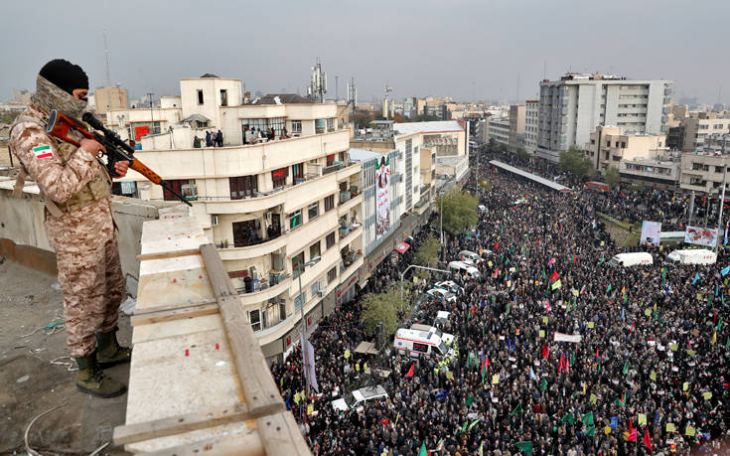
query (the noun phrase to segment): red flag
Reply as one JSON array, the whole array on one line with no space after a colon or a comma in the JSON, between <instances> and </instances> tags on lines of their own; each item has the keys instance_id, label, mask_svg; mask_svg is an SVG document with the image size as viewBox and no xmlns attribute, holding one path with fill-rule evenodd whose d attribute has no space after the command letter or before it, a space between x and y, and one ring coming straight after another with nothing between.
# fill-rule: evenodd
<instances>
[{"instance_id":1,"label":"red flag","mask_svg":"<svg viewBox=\"0 0 730 456\"><path fill-rule=\"evenodd\" d=\"M633 427L633 420L630 418L628 430L624 433L624 437L626 441L635 442L637 441L638 437L638 430L634 428Z\"/></svg>"},{"instance_id":2,"label":"red flag","mask_svg":"<svg viewBox=\"0 0 730 456\"><path fill-rule=\"evenodd\" d=\"M551 309L551 306L549 300L545 300L545 309L547 313L550 313Z\"/></svg>"},{"instance_id":3,"label":"red flag","mask_svg":"<svg viewBox=\"0 0 730 456\"><path fill-rule=\"evenodd\" d=\"M405 378L410 378L414 376L415 370L415 362L413 362L410 367L408 371L405 376Z\"/></svg>"},{"instance_id":4,"label":"red flag","mask_svg":"<svg viewBox=\"0 0 730 456\"><path fill-rule=\"evenodd\" d=\"M559 360L558 369L558 374L560 374L564 369L566 372L566 374L569 370L569 366L568 361L564 353L562 353Z\"/></svg>"},{"instance_id":5,"label":"red flag","mask_svg":"<svg viewBox=\"0 0 730 456\"><path fill-rule=\"evenodd\" d=\"M499 241L496 241L493 246L493 250L496 251L498 251L500 247L500 245L501 245Z\"/></svg>"},{"instance_id":6,"label":"red flag","mask_svg":"<svg viewBox=\"0 0 730 456\"><path fill-rule=\"evenodd\" d=\"M552 282L556 281L559 277L559 273L556 271L554 271L549 278L551 282Z\"/></svg>"},{"instance_id":7,"label":"red flag","mask_svg":"<svg viewBox=\"0 0 730 456\"><path fill-rule=\"evenodd\" d=\"M379 422L385 427L388 427L386 426L390 425L390 420L386 417L385 417Z\"/></svg>"},{"instance_id":8,"label":"red flag","mask_svg":"<svg viewBox=\"0 0 730 456\"><path fill-rule=\"evenodd\" d=\"M648 431L648 427L646 427L644 435L642 441L644 445L651 454L652 450L652 444L649 432Z\"/></svg>"},{"instance_id":9,"label":"red flag","mask_svg":"<svg viewBox=\"0 0 730 456\"><path fill-rule=\"evenodd\" d=\"M577 264L577 257L575 254L573 260L574 264Z\"/></svg>"},{"instance_id":10,"label":"red flag","mask_svg":"<svg viewBox=\"0 0 730 456\"><path fill-rule=\"evenodd\" d=\"M550 351L547 343L545 343L542 348L542 355L543 359L548 359Z\"/></svg>"}]
</instances>

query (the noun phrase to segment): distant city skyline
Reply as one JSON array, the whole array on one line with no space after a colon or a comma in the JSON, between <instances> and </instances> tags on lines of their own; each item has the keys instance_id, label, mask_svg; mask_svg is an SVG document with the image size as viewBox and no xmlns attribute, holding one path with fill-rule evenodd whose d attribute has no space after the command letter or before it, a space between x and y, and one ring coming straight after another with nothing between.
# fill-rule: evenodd
<instances>
[{"instance_id":1,"label":"distant city skyline","mask_svg":"<svg viewBox=\"0 0 730 456\"><path fill-rule=\"evenodd\" d=\"M568 71L613 73L632 79L666 79L674 81L674 100L696 97L701 104L730 103L730 87L721 87L730 72L730 62L720 58L725 46L723 18L730 17L730 3L720 0L690 3L677 0L617 0L595 4L571 0L502 2L474 0L371 2L365 7L343 7L341 2L314 0L305 3L276 1L259 4L224 1L201 8L200 3L184 0L173 3L132 0L88 8L80 2L61 3L33 0L7 4L0 23L7 36L23 37L0 50L3 68L0 84L0 99L11 99L13 89L34 89L35 76L44 62L61 56L81 65L88 73L93 87L106 85L104 33L107 37L112 83L128 88L132 99L153 91L156 96L177 94L179 79L209 73L242 79L247 90L269 93L284 91L305 93L311 67L319 57L330 81L328 97L345 97L347 82L354 76L362 102L382 98L386 83L393 88L392 97L399 100L407 96L449 96L458 101L484 100L508 102L536 97L542 78L555 79ZM339 91L335 86L335 76L339 77ZM43 29L53 34L30 32Z\"/></svg>"}]
</instances>

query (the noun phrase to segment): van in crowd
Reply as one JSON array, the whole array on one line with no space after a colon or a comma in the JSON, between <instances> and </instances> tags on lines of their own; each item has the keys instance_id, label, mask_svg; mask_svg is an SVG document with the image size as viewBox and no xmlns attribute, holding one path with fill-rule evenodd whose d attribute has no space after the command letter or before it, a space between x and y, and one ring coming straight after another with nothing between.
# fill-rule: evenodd
<instances>
[{"instance_id":1,"label":"van in crowd","mask_svg":"<svg viewBox=\"0 0 730 456\"><path fill-rule=\"evenodd\" d=\"M449 356L451 349L442 337L439 336L436 331L426 331L418 329L409 329L401 328L397 330L394 340L394 347L400 354L404 355L407 353L412 357L417 358L421 356L429 356L433 355L440 356Z\"/></svg>"},{"instance_id":2,"label":"van in crowd","mask_svg":"<svg viewBox=\"0 0 730 456\"><path fill-rule=\"evenodd\" d=\"M462 275L466 275L474 279L479 278L480 274L478 269L472 265L469 264L462 261L452 261L448 264L448 268L452 273Z\"/></svg>"},{"instance_id":3,"label":"van in crowd","mask_svg":"<svg viewBox=\"0 0 730 456\"><path fill-rule=\"evenodd\" d=\"M341 398L332 401L331 404L334 409L340 411L356 410L361 411L364 403L370 401L380 399L386 399L389 397L384 387L380 385L370 386L355 390Z\"/></svg>"},{"instance_id":4,"label":"van in crowd","mask_svg":"<svg viewBox=\"0 0 730 456\"><path fill-rule=\"evenodd\" d=\"M675 250L670 253L667 258L672 262L684 265L708 265L715 264L717 260L717 253L710 250L704 249L685 249L681 250Z\"/></svg>"},{"instance_id":5,"label":"van in crowd","mask_svg":"<svg viewBox=\"0 0 730 456\"><path fill-rule=\"evenodd\" d=\"M629 253L623 253L615 255L609 262L609 265L613 266L630 267L634 266L653 265L653 258L651 254L647 252L631 252Z\"/></svg>"}]
</instances>

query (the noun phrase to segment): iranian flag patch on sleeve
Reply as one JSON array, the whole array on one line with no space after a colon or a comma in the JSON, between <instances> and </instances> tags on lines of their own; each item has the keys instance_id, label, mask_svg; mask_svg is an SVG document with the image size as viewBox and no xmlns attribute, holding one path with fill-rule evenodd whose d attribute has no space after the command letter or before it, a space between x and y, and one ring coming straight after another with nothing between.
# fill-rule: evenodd
<instances>
[{"instance_id":1,"label":"iranian flag patch on sleeve","mask_svg":"<svg viewBox=\"0 0 730 456\"><path fill-rule=\"evenodd\" d=\"M36 159L40 159L53 157L53 148L49 145L40 145L33 148L33 151Z\"/></svg>"}]
</instances>

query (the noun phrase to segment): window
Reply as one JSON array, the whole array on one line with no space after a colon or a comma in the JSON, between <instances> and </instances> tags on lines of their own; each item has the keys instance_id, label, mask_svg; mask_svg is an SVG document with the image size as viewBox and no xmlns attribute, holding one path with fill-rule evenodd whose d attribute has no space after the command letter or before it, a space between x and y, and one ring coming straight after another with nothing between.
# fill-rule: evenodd
<instances>
[{"instance_id":1,"label":"window","mask_svg":"<svg viewBox=\"0 0 730 456\"><path fill-rule=\"evenodd\" d=\"M326 156L326 166L328 167L333 165L335 161L335 154L330 154Z\"/></svg>"},{"instance_id":2,"label":"window","mask_svg":"<svg viewBox=\"0 0 730 456\"><path fill-rule=\"evenodd\" d=\"M194 185L196 181L192 180L166 180L165 182L170 189L179 194L182 194L182 185ZM163 199L166 201L177 201L178 199L175 195L166 188L163 188Z\"/></svg>"},{"instance_id":3,"label":"window","mask_svg":"<svg viewBox=\"0 0 730 456\"><path fill-rule=\"evenodd\" d=\"M273 185L275 189L284 187L286 185L286 181L288 174L288 168L283 168L277 169L271 172Z\"/></svg>"},{"instance_id":4,"label":"window","mask_svg":"<svg viewBox=\"0 0 730 456\"><path fill-rule=\"evenodd\" d=\"M310 260L316 258L321 257L321 250L320 241L316 242L310 246Z\"/></svg>"},{"instance_id":5,"label":"window","mask_svg":"<svg viewBox=\"0 0 730 456\"><path fill-rule=\"evenodd\" d=\"M334 207L334 195L329 195L331 196L327 196L324 200L325 204L325 212L326 212L333 209Z\"/></svg>"},{"instance_id":6,"label":"window","mask_svg":"<svg viewBox=\"0 0 730 456\"><path fill-rule=\"evenodd\" d=\"M257 244L262 241L261 237L259 233L260 223L258 220L247 220L249 221L237 222L232 224L234 244L235 247L243 247Z\"/></svg>"},{"instance_id":7,"label":"window","mask_svg":"<svg viewBox=\"0 0 730 456\"><path fill-rule=\"evenodd\" d=\"M301 272L300 268L304 269L303 268L304 260L304 252L300 252L298 255L292 256L291 262L292 264L292 273L294 277L298 277Z\"/></svg>"},{"instance_id":8,"label":"window","mask_svg":"<svg viewBox=\"0 0 730 456\"><path fill-rule=\"evenodd\" d=\"M301 134L302 132L302 121L300 120L293 120L291 121L291 125L292 133L295 134Z\"/></svg>"},{"instance_id":9,"label":"window","mask_svg":"<svg viewBox=\"0 0 730 456\"><path fill-rule=\"evenodd\" d=\"M221 89L220 92L221 106L228 106L227 94L227 90L225 89Z\"/></svg>"},{"instance_id":10,"label":"window","mask_svg":"<svg viewBox=\"0 0 730 456\"><path fill-rule=\"evenodd\" d=\"M286 308L286 304L287 303L283 302L279 304L279 321L283 321L286 320L287 316Z\"/></svg>"},{"instance_id":11,"label":"window","mask_svg":"<svg viewBox=\"0 0 730 456\"><path fill-rule=\"evenodd\" d=\"M204 103L204 101L203 90L197 90L198 105L203 105Z\"/></svg>"},{"instance_id":12,"label":"window","mask_svg":"<svg viewBox=\"0 0 730 456\"><path fill-rule=\"evenodd\" d=\"M331 132L334 131L334 118L328 118L327 121L327 131Z\"/></svg>"},{"instance_id":13,"label":"window","mask_svg":"<svg viewBox=\"0 0 730 456\"><path fill-rule=\"evenodd\" d=\"M312 296L316 298L321 289L321 283L318 279L317 281L313 282L311 286L311 292Z\"/></svg>"},{"instance_id":14,"label":"window","mask_svg":"<svg viewBox=\"0 0 730 456\"><path fill-rule=\"evenodd\" d=\"M308 220L311 220L315 218L319 215L319 204L320 203L316 202L309 205L308 210Z\"/></svg>"},{"instance_id":15,"label":"window","mask_svg":"<svg viewBox=\"0 0 730 456\"><path fill-rule=\"evenodd\" d=\"M292 174L294 182L295 185L301 183L303 183L304 179L304 173L303 171L304 167L304 163L300 163L292 165Z\"/></svg>"},{"instance_id":16,"label":"window","mask_svg":"<svg viewBox=\"0 0 730 456\"><path fill-rule=\"evenodd\" d=\"M428 351L429 346L428 345L414 342L413 345L413 351L424 353L427 353Z\"/></svg>"},{"instance_id":17,"label":"window","mask_svg":"<svg viewBox=\"0 0 730 456\"><path fill-rule=\"evenodd\" d=\"M303 223L302 218L302 210L298 210L293 213L289 215L289 219L290 229L294 229L299 226Z\"/></svg>"},{"instance_id":18,"label":"window","mask_svg":"<svg viewBox=\"0 0 730 456\"><path fill-rule=\"evenodd\" d=\"M337 277L337 271L336 266L328 271L327 276L328 283L332 283L332 282L336 281Z\"/></svg>"},{"instance_id":19,"label":"window","mask_svg":"<svg viewBox=\"0 0 730 456\"><path fill-rule=\"evenodd\" d=\"M264 136L268 135L271 128L273 128L276 135L280 136L285 125L285 120L282 116L277 118L252 118L243 120L242 125L245 130L246 128L250 129L254 128L258 131L261 131Z\"/></svg>"},{"instance_id":20,"label":"window","mask_svg":"<svg viewBox=\"0 0 730 456\"><path fill-rule=\"evenodd\" d=\"M325 132L325 119L316 119L315 122L315 132L316 134L320 134Z\"/></svg>"},{"instance_id":21,"label":"window","mask_svg":"<svg viewBox=\"0 0 730 456\"><path fill-rule=\"evenodd\" d=\"M262 329L261 318L261 311L258 309L249 312L249 321L254 332L260 331Z\"/></svg>"},{"instance_id":22,"label":"window","mask_svg":"<svg viewBox=\"0 0 730 456\"><path fill-rule=\"evenodd\" d=\"M303 292L301 295L299 294L294 297L294 302L295 310L299 311L299 310L306 301L306 292Z\"/></svg>"},{"instance_id":23,"label":"window","mask_svg":"<svg viewBox=\"0 0 730 456\"><path fill-rule=\"evenodd\" d=\"M326 248L328 249L334 246L336 241L335 238L335 232L333 231L326 236Z\"/></svg>"},{"instance_id":24,"label":"window","mask_svg":"<svg viewBox=\"0 0 730 456\"><path fill-rule=\"evenodd\" d=\"M240 177L233 177L229 178L230 194L230 199L241 199L245 197L251 197L256 196L257 190L257 176L242 176Z\"/></svg>"}]
</instances>

